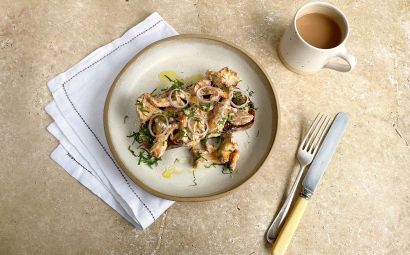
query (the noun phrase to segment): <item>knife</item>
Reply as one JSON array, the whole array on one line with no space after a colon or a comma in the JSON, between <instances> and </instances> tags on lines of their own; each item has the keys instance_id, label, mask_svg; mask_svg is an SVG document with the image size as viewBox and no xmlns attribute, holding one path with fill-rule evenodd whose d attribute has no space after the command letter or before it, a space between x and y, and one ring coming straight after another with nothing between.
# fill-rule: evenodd
<instances>
[{"instance_id":1,"label":"knife","mask_svg":"<svg viewBox=\"0 0 410 255\"><path fill-rule=\"evenodd\" d=\"M332 157L336 150L336 148L342 137L348 122L348 117L347 113L338 113L335 118L318 152L309 168L309 169L302 183L302 191L299 197L297 198L293 207L274 243L272 253L275 255L285 254L288 247L300 221L305 210L309 200L314 193Z\"/></svg>"}]
</instances>

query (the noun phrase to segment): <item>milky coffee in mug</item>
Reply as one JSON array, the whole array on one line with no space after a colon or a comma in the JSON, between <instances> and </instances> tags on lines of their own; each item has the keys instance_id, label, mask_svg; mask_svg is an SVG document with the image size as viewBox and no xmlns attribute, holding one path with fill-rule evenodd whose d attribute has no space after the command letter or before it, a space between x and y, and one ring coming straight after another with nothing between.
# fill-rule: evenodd
<instances>
[{"instance_id":1,"label":"milky coffee in mug","mask_svg":"<svg viewBox=\"0 0 410 255\"><path fill-rule=\"evenodd\" d=\"M348 36L349 30L347 20L341 11L332 5L321 2L314 2L305 5L299 9L295 15L291 24L281 39L279 47L279 56L286 67L295 72L304 74L318 71L324 68L328 68L344 72L350 71L355 65L357 61L352 55L347 52L344 44ZM341 64L332 62L332 58L340 58L346 61L348 64Z\"/></svg>"},{"instance_id":2,"label":"milky coffee in mug","mask_svg":"<svg viewBox=\"0 0 410 255\"><path fill-rule=\"evenodd\" d=\"M296 20L297 29L301 37L309 44L315 47L323 49L328 49L333 48L339 45L342 39L342 34L341 30L336 22L329 17L323 14L317 13L311 13L302 16Z\"/></svg>"}]
</instances>

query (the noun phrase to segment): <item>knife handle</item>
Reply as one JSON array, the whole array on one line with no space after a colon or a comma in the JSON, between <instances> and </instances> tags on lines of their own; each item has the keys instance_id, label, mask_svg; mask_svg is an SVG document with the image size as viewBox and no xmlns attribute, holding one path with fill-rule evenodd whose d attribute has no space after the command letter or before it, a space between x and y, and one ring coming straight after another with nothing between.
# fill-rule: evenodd
<instances>
[{"instance_id":1,"label":"knife handle","mask_svg":"<svg viewBox=\"0 0 410 255\"><path fill-rule=\"evenodd\" d=\"M298 197L280 232L273 245L272 255L284 255L290 243L295 232L302 217L306 207L308 203L308 200L302 197Z\"/></svg>"}]
</instances>

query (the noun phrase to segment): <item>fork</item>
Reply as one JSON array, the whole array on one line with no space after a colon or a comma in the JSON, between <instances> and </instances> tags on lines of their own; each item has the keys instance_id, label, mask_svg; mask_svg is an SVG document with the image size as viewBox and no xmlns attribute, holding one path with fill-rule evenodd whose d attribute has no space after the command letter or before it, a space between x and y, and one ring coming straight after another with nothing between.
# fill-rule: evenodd
<instances>
[{"instance_id":1,"label":"fork","mask_svg":"<svg viewBox=\"0 0 410 255\"><path fill-rule=\"evenodd\" d=\"M287 198L278 214L270 226L267 232L266 236L269 243L273 243L286 216L289 210L290 206L292 202L297 189L298 185L306 167L311 163L318 150L320 144L328 128L331 119L327 115L319 113L314 120L307 133L307 134L302 141L298 150L297 157L300 167L298 174L287 197Z\"/></svg>"}]
</instances>

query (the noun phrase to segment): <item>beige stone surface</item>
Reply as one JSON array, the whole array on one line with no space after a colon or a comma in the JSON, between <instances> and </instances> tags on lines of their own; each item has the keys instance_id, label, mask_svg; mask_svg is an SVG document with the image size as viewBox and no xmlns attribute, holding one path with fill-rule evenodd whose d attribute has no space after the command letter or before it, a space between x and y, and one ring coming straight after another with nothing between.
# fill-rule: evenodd
<instances>
[{"instance_id":1,"label":"beige stone surface","mask_svg":"<svg viewBox=\"0 0 410 255\"><path fill-rule=\"evenodd\" d=\"M279 206L295 166L295 153L301 132L319 110L331 114L341 111L349 112L351 119L349 127L316 194L310 204L287 254L407 254L410 248L410 96L410 1L360 1L342 0L332 2L343 10L350 21L351 33L347 46L359 61L356 69L348 74L325 70L311 76L300 76L289 71L280 63L275 49L280 37L295 11L305 1L109 1L26 1L0 0L0 146L0 254L269 254L270 248L264 240L265 231ZM110 208L50 160L49 155L58 143L46 130L46 126L52 121L44 111L44 106L52 99L45 82L80 60L94 49L111 41L154 11L158 11L179 33L203 33L222 37L248 50L266 68L279 94L282 116L281 131L276 143L275 152L255 178L234 194L214 201L195 203L177 203L146 231L137 231Z\"/></svg>"}]
</instances>

